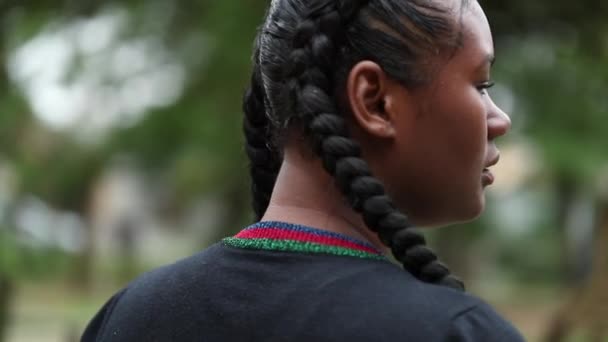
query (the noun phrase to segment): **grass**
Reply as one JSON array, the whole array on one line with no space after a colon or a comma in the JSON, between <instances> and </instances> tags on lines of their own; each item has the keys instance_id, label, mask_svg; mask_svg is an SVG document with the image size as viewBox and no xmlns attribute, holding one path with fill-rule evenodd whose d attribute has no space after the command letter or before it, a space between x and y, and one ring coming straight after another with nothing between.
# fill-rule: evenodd
<instances>
[{"instance_id":1,"label":"grass","mask_svg":"<svg viewBox=\"0 0 608 342\"><path fill-rule=\"evenodd\" d=\"M61 284L32 284L21 287L14 301L14 317L10 325L7 342L65 342L78 341L81 334L87 323L101 306L114 291L109 289L102 289L88 294Z\"/></svg>"}]
</instances>

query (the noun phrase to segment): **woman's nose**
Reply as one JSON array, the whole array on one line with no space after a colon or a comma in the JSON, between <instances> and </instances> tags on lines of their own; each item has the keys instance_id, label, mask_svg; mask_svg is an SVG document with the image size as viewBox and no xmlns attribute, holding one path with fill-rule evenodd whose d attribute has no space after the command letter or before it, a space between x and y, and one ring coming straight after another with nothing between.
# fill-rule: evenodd
<instances>
[{"instance_id":1,"label":"woman's nose","mask_svg":"<svg viewBox=\"0 0 608 342\"><path fill-rule=\"evenodd\" d=\"M487 121L488 121L488 139L492 140L504 135L510 130L511 126L511 120L509 116L503 111L490 99L491 106Z\"/></svg>"}]
</instances>

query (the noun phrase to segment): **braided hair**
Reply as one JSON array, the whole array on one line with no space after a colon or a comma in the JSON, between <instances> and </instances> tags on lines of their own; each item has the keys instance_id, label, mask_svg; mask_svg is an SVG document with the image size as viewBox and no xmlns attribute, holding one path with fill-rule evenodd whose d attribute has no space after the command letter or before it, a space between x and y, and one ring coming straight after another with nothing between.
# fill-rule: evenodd
<instances>
[{"instance_id":1,"label":"braided hair","mask_svg":"<svg viewBox=\"0 0 608 342\"><path fill-rule=\"evenodd\" d=\"M426 245L425 236L413 229L406 215L398 210L379 179L373 176L367 162L363 159L360 145L350 137L346 119L347 108L341 108L335 98L336 90L344 86L349 71L358 61L371 60L379 64L387 74L408 87L420 86L431 79L431 71L421 67L419 62L426 54L438 51L440 47L455 44L453 25L445 14L447 10L434 5L428 0L392 1L387 0L273 0L266 22L256 39L252 83L244 98L246 149L250 159L254 210L258 220L267 208L282 158L277 147L277 137L285 133L287 126L296 125L302 129L313 151L321 160L326 171L334 178L336 185L354 210L361 214L366 226L376 233L408 271L422 281L464 290L464 286Z\"/></svg>"},{"instance_id":2,"label":"braided hair","mask_svg":"<svg viewBox=\"0 0 608 342\"><path fill-rule=\"evenodd\" d=\"M259 47L258 40L256 39L253 62L254 66L250 86L245 92L243 104L243 110L245 114L243 122L243 129L245 134L246 144L246 152L250 161L251 190L253 199L252 204L256 220L260 220L269 204L271 195L281 163L282 159L276 148L271 145L271 126L267 116L265 103L266 99L261 77L261 69L259 63Z\"/></svg>"}]
</instances>

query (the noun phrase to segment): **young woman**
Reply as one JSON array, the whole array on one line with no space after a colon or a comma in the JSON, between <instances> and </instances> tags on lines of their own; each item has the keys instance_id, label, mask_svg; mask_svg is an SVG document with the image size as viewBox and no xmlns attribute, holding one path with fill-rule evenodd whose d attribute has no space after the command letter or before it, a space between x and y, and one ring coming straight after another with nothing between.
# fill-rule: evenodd
<instances>
[{"instance_id":1,"label":"young woman","mask_svg":"<svg viewBox=\"0 0 608 342\"><path fill-rule=\"evenodd\" d=\"M250 160L255 213L260 222L190 258L145 275L114 296L91 322L82 339L89 341L523 341L519 333L484 302L464 292L464 286L425 244L424 238L411 227L437 226L474 219L484 210L484 190L495 178L488 169L500 158L494 140L509 131L510 119L489 99L490 69L494 59L493 42L486 16L475 0L274 0L256 41L252 84L244 99L246 147ZM406 271L386 259L390 252Z\"/></svg>"}]
</instances>

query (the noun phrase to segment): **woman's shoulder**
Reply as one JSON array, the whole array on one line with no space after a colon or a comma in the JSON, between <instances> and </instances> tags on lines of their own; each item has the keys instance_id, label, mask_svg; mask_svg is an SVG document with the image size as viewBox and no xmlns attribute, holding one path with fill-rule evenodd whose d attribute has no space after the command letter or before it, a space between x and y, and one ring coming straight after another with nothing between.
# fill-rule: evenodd
<instances>
[{"instance_id":1,"label":"woman's shoulder","mask_svg":"<svg viewBox=\"0 0 608 342\"><path fill-rule=\"evenodd\" d=\"M525 341L518 330L487 303L472 294L445 287L422 282L397 267L389 271L386 264L354 285L342 291L340 295L350 297L352 302L359 301L360 310L353 309L351 318L368 327L370 331L382 331L386 333L385 339L378 339L388 341L390 336L407 336L409 340L440 341ZM367 296L361 296L362 291Z\"/></svg>"},{"instance_id":2,"label":"woman's shoulder","mask_svg":"<svg viewBox=\"0 0 608 342\"><path fill-rule=\"evenodd\" d=\"M144 274L110 299L91 322L83 337L83 341L113 340L117 341L144 336L168 338L179 331L181 340L195 339L203 330L207 336L217 330L218 335L251 331L246 327L231 327L231 321L245 322L256 316L259 332L264 330L263 323L287 319L285 324L310 328L308 340L318 340L319 335L336 340L365 341L391 341L395 339L434 341L524 341L515 329L487 304L470 294L422 282L388 261L370 260L342 257L240 250L229 247L220 243L181 261ZM288 316L273 314L289 312Z\"/></svg>"},{"instance_id":3,"label":"woman's shoulder","mask_svg":"<svg viewBox=\"0 0 608 342\"><path fill-rule=\"evenodd\" d=\"M451 317L449 330L448 331L448 341L494 341L498 342L525 341L524 337L521 334L516 328L497 313L491 306L479 299L473 299L474 304L467 309L462 311Z\"/></svg>"},{"instance_id":4,"label":"woman's shoulder","mask_svg":"<svg viewBox=\"0 0 608 342\"><path fill-rule=\"evenodd\" d=\"M171 264L154 269L141 275L111 297L89 322L82 336L81 341L124 341L139 340L144 336L153 335L155 330L161 329L160 322L171 324L176 320L187 319L189 306L187 306L189 294L196 293L198 287L203 283L204 273L215 266L210 261L218 251L218 245L214 245L201 252L183 259Z\"/></svg>"}]
</instances>

